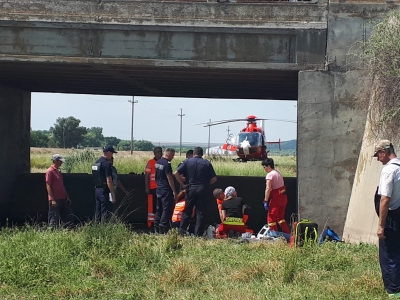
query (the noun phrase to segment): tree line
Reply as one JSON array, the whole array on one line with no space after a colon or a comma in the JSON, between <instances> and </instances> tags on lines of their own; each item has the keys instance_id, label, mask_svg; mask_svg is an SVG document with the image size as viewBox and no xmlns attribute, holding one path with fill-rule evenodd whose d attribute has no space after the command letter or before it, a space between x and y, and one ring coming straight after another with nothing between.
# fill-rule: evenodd
<instances>
[{"instance_id":1,"label":"tree line","mask_svg":"<svg viewBox=\"0 0 400 300\"><path fill-rule=\"evenodd\" d=\"M130 140L122 140L116 137L104 137L102 132L104 128L96 127L87 128L80 125L81 121L73 116L65 118L58 117L55 124L47 130L31 130L30 135L30 147L55 148L75 148L98 147L102 147L106 145L111 145L119 150L127 151L130 150ZM142 151L149 151L153 150L154 146L150 141L142 140L137 140L133 142L133 150Z\"/></svg>"}]
</instances>

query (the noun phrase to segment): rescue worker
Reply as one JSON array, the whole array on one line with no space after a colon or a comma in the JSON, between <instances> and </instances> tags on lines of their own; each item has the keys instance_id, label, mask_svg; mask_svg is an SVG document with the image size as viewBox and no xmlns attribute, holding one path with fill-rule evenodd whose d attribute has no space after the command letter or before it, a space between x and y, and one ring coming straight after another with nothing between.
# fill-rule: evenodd
<instances>
[{"instance_id":1,"label":"rescue worker","mask_svg":"<svg viewBox=\"0 0 400 300\"><path fill-rule=\"evenodd\" d=\"M180 165L184 163L187 159L189 159L193 157L193 150L188 150L186 153L186 159L180 163L179 162L178 169ZM187 175L185 174L181 174L181 178L183 183L186 183L186 179ZM180 186L180 189L183 190L183 186Z\"/></svg>"},{"instance_id":2,"label":"rescue worker","mask_svg":"<svg viewBox=\"0 0 400 300\"><path fill-rule=\"evenodd\" d=\"M185 194L185 193L186 192L182 191L178 194L177 198L177 202L174 209L172 217L172 228L176 228L179 230L182 217L182 213L184 210L186 205ZM189 233L192 234L194 233L194 226L193 222L190 222L189 229ZM195 214L195 207L192 212L192 221Z\"/></svg>"},{"instance_id":3,"label":"rescue worker","mask_svg":"<svg viewBox=\"0 0 400 300\"><path fill-rule=\"evenodd\" d=\"M264 201L264 208L268 211L267 218L267 222L270 229L275 231L279 231L290 234L290 231L284 217L287 203L286 187L285 186L283 177L280 172L274 169L274 161L272 158L268 158L262 161L262 165L267 173L266 178L266 185ZM278 226L279 226L281 230L278 230Z\"/></svg>"},{"instance_id":4,"label":"rescue worker","mask_svg":"<svg viewBox=\"0 0 400 300\"><path fill-rule=\"evenodd\" d=\"M159 159L155 164L157 189L156 188L157 201L157 205L154 223L154 228L156 233L164 234L168 232L171 227L171 220L174 208L175 200L177 196L174 179L173 179L171 163L170 163L174 157L175 153L175 150L171 148L167 148L164 153L164 156Z\"/></svg>"},{"instance_id":5,"label":"rescue worker","mask_svg":"<svg viewBox=\"0 0 400 300\"><path fill-rule=\"evenodd\" d=\"M225 189L224 193L226 197L222 204L222 208L221 212L223 220L221 225L218 228L218 234L223 236L227 234L231 231L238 233L253 232L247 228L243 219L244 213L246 206L243 199L237 196L237 193L234 187L229 186Z\"/></svg>"},{"instance_id":6,"label":"rescue worker","mask_svg":"<svg viewBox=\"0 0 400 300\"><path fill-rule=\"evenodd\" d=\"M224 220L222 213L222 205L224 201L225 197L224 191L220 188L217 188L213 190L213 196L216 198L217 204L218 209L221 222L225 221Z\"/></svg>"},{"instance_id":7,"label":"rescue worker","mask_svg":"<svg viewBox=\"0 0 400 300\"><path fill-rule=\"evenodd\" d=\"M190 222L193 207L196 207L196 214L197 218L196 222L195 231L195 236L202 236L204 232L205 228L204 229L207 194L207 186L216 182L217 178L213 167L211 163L203 158L203 149L197 146L194 150L194 156L191 158L186 160L179 166L174 174L179 184L187 190L186 197L186 206L182 214L182 218L180 226L180 234L184 235L186 234L186 230ZM187 175L186 184L183 182L181 176L183 174Z\"/></svg>"},{"instance_id":8,"label":"rescue worker","mask_svg":"<svg viewBox=\"0 0 400 300\"><path fill-rule=\"evenodd\" d=\"M157 197L156 193L157 185L155 177L155 165L158 160L162 157L162 147L155 147L153 150L154 157L147 162L145 170L145 191L147 195L147 204L148 208L147 219L147 224L149 228L153 225L157 204Z\"/></svg>"},{"instance_id":9,"label":"rescue worker","mask_svg":"<svg viewBox=\"0 0 400 300\"><path fill-rule=\"evenodd\" d=\"M48 192L48 205L49 203L48 220L49 226L55 228L59 226L61 221L65 227L71 226L73 223L73 214L71 206L71 201L65 188L62 174L60 168L62 164L65 160L62 156L58 154L54 154L52 157L52 164L47 170L45 175L47 194Z\"/></svg>"},{"instance_id":10,"label":"rescue worker","mask_svg":"<svg viewBox=\"0 0 400 300\"><path fill-rule=\"evenodd\" d=\"M112 174L114 188L115 194L118 188L123 191L124 194L128 194L128 192L125 188L120 180L119 181L117 170L114 165L114 157L111 157L110 164L111 162Z\"/></svg>"},{"instance_id":11,"label":"rescue worker","mask_svg":"<svg viewBox=\"0 0 400 300\"><path fill-rule=\"evenodd\" d=\"M377 204L376 209L379 217L377 234L379 241L379 259L384 286L390 298L400 298L400 159L396 156L394 148L391 142L387 140L381 140L375 146L374 157L384 165L380 175L380 180L377 194L381 196Z\"/></svg>"},{"instance_id":12,"label":"rescue worker","mask_svg":"<svg viewBox=\"0 0 400 300\"><path fill-rule=\"evenodd\" d=\"M112 158L114 153L117 153L112 146L108 145L103 148L103 155L96 161L92 167L92 174L94 182L95 188L95 221L100 222L104 222L107 216L112 210L112 203L116 203L116 199L113 181L111 164L110 162Z\"/></svg>"}]
</instances>

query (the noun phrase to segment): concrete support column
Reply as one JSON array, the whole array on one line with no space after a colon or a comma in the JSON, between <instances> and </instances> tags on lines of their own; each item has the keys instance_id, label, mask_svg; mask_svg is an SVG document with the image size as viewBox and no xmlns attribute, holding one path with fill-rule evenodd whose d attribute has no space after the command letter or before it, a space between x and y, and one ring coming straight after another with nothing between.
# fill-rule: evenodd
<instances>
[{"instance_id":1,"label":"concrete support column","mask_svg":"<svg viewBox=\"0 0 400 300\"><path fill-rule=\"evenodd\" d=\"M0 222L4 222L9 210L9 205L12 200L13 190L15 187L17 175L30 172L30 124L31 102L31 93L15 88L0 86L0 139L1 143L0 150Z\"/></svg>"},{"instance_id":2,"label":"concrete support column","mask_svg":"<svg viewBox=\"0 0 400 300\"><path fill-rule=\"evenodd\" d=\"M366 113L355 108L355 101L360 88L358 72L305 71L299 73L298 124L298 196L300 217L310 219L318 223L321 231L329 217L328 225L334 229L338 234L342 234L354 178L366 120Z\"/></svg>"}]
</instances>

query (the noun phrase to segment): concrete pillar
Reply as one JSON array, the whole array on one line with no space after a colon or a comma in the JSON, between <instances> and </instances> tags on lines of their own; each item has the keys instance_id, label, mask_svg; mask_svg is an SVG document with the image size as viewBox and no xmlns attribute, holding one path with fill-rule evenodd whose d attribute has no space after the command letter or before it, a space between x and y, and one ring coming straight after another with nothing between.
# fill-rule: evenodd
<instances>
[{"instance_id":1,"label":"concrete pillar","mask_svg":"<svg viewBox=\"0 0 400 300\"><path fill-rule=\"evenodd\" d=\"M0 86L0 139L1 143L0 150L0 222L4 222L8 214L9 208L16 182L17 175L30 172L30 122L31 100L31 93L15 88Z\"/></svg>"},{"instance_id":2,"label":"concrete pillar","mask_svg":"<svg viewBox=\"0 0 400 300\"><path fill-rule=\"evenodd\" d=\"M355 173L366 120L366 113L356 109L355 101L360 88L359 82L359 74L355 72L306 71L299 73L298 124L298 196L300 217L310 219L318 223L321 231L329 217L328 225L338 233L342 235Z\"/></svg>"},{"instance_id":3,"label":"concrete pillar","mask_svg":"<svg viewBox=\"0 0 400 300\"><path fill-rule=\"evenodd\" d=\"M372 157L374 152L374 139L369 137L368 125L367 124L359 158L358 165L355 177L345 224L343 236L346 241L354 243L362 242L371 243L377 243L378 239L376 235L377 230L378 220L374 207L374 196L376 189L379 184L380 172L382 168L382 164Z\"/></svg>"}]
</instances>

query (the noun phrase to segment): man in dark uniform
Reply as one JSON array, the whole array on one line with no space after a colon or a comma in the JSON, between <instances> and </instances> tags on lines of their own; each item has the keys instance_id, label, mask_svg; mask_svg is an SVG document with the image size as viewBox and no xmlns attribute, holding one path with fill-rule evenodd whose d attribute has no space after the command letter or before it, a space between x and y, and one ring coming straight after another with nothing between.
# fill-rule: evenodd
<instances>
[{"instance_id":1,"label":"man in dark uniform","mask_svg":"<svg viewBox=\"0 0 400 300\"><path fill-rule=\"evenodd\" d=\"M154 228L156 233L160 233L164 234L168 232L171 227L171 220L175 204L175 199L177 195L176 191L175 184L172 173L172 168L170 163L174 157L175 153L175 150L171 148L167 148L164 153L164 156L157 161L155 165L157 189L156 191L157 197L157 205L154 223Z\"/></svg>"},{"instance_id":2,"label":"man in dark uniform","mask_svg":"<svg viewBox=\"0 0 400 300\"><path fill-rule=\"evenodd\" d=\"M203 149L197 146L194 150L194 157L184 161L184 163L180 165L174 174L179 184L187 189L186 198L186 206L182 214L182 218L180 226L180 233L185 234L190 221L192 211L194 206L196 207L196 213L197 217L195 231L195 236L202 236L204 232L204 221L205 223L204 215L206 208L207 186L216 182L217 178L212 164L208 161L203 159ZM186 181L187 185L184 184L181 178L182 173L187 176Z\"/></svg>"},{"instance_id":3,"label":"man in dark uniform","mask_svg":"<svg viewBox=\"0 0 400 300\"><path fill-rule=\"evenodd\" d=\"M92 174L94 182L95 188L95 221L99 222L99 221L103 222L108 214L108 213L112 211L112 203L116 202L115 192L113 183L111 161L114 153L117 153L112 146L104 146L103 152L103 156L98 159L92 167Z\"/></svg>"}]
</instances>

